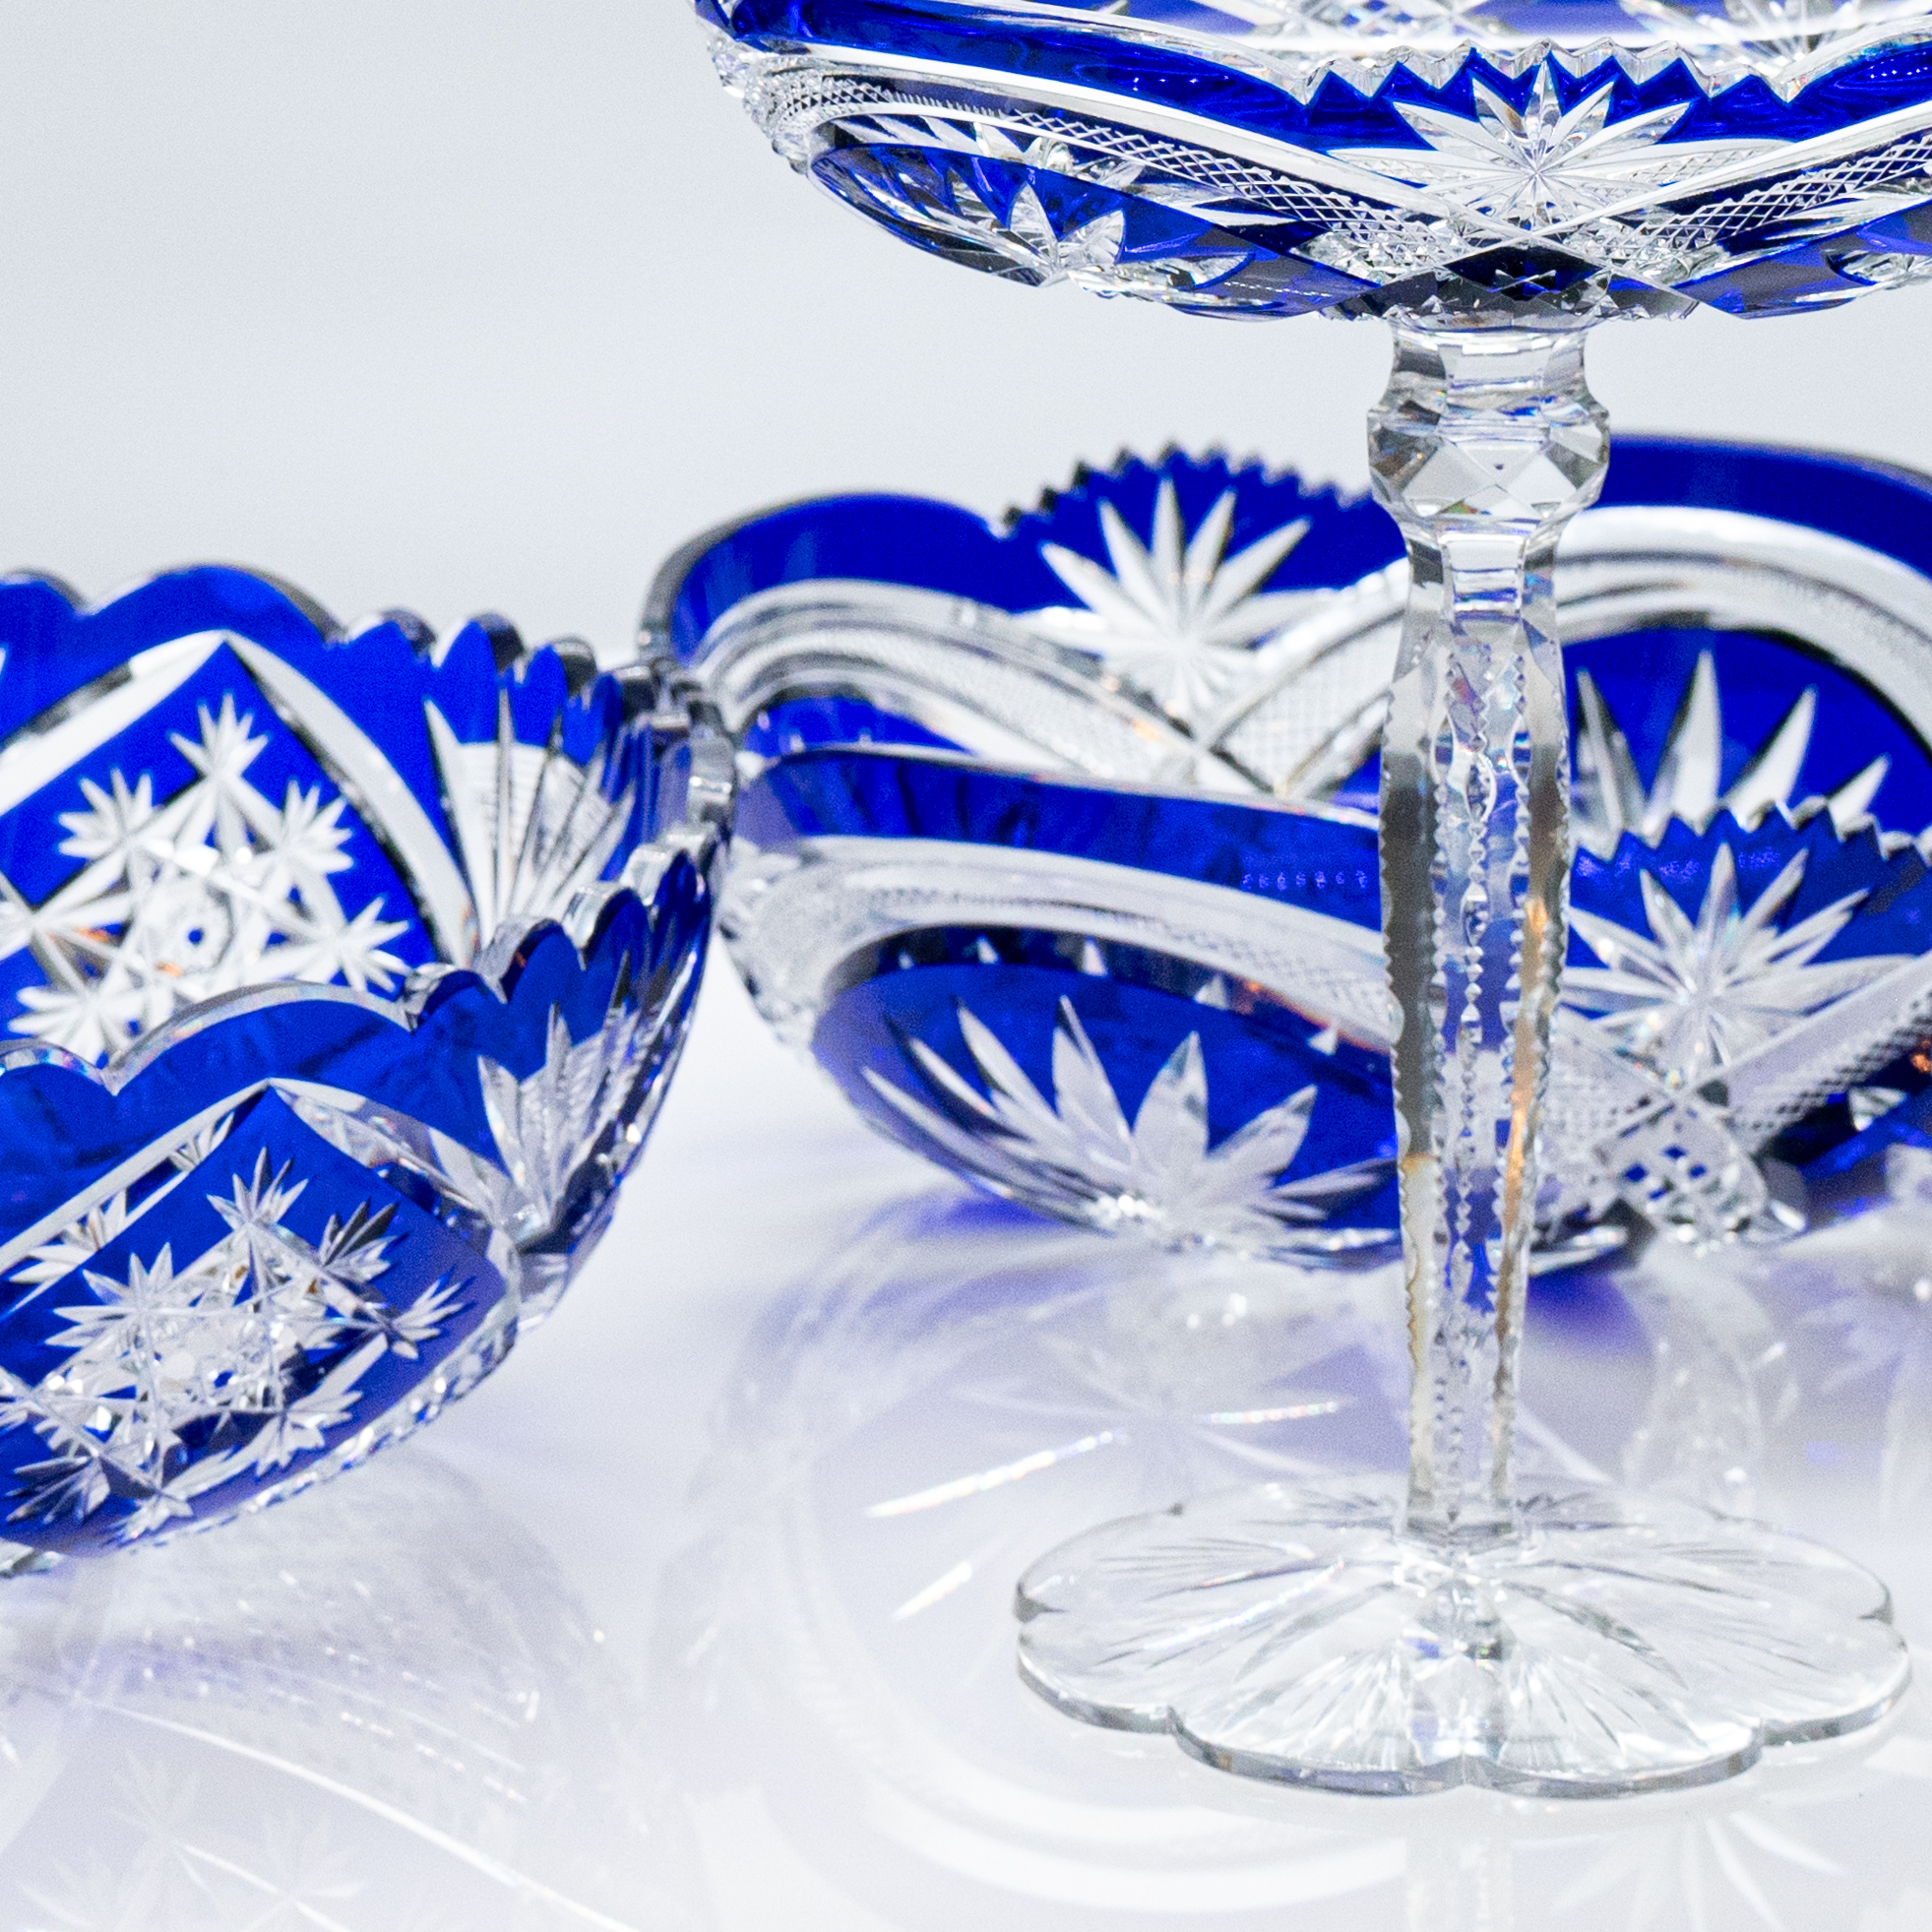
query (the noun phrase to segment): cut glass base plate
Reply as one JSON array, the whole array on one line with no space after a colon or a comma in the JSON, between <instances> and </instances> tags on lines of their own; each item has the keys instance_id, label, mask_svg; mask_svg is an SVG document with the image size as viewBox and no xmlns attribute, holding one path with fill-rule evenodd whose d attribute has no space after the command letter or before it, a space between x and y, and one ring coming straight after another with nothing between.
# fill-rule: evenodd
<instances>
[{"instance_id":1,"label":"cut glass base plate","mask_svg":"<svg viewBox=\"0 0 1932 1932\"><path fill-rule=\"evenodd\" d=\"M1225 1491L1159 1514L1124 1519L1072 1539L1028 1570L1018 1590L1023 1677L1068 1714L1113 1728L1172 1732L1184 1749L1219 1770L1362 1794L1417 1792L1468 1783L1538 1797L1610 1795L1714 1782L1749 1768L1765 1746L1837 1736L1875 1721L1903 1693L1910 1666L1882 1583L1823 1545L1672 1499L1598 1488L1535 1496L1523 1506L1521 1535L1470 1547L1401 1533L1394 1485L1340 1479Z\"/></svg>"}]
</instances>

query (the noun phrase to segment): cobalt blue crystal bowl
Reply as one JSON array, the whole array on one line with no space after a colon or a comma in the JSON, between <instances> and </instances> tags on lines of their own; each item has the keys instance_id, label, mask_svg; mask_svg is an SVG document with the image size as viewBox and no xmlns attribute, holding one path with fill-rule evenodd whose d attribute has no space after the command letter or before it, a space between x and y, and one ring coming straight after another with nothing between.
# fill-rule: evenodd
<instances>
[{"instance_id":1,"label":"cobalt blue crystal bowl","mask_svg":"<svg viewBox=\"0 0 1932 1932\"><path fill-rule=\"evenodd\" d=\"M647 632L701 671L738 742L743 790L720 927L765 1015L887 1133L1001 1195L1100 1227L1302 1261L1378 1260L1397 1251L1394 1141L1375 842L1376 749L1405 591L1399 536L1379 508L1253 467L1170 454L1153 465L1125 459L997 528L950 504L855 496L788 506L696 540L659 574ZM1626 440L1599 508L1577 521L1557 571L1573 728L1573 925L1539 1230L1543 1266L1604 1253L1649 1227L1695 1241L1776 1235L1857 1198L1885 1147L1932 1130L1932 896L1922 836L1932 814L1932 481L1867 464L1767 449Z\"/></svg>"},{"instance_id":2,"label":"cobalt blue crystal bowl","mask_svg":"<svg viewBox=\"0 0 1932 1932\"><path fill-rule=\"evenodd\" d=\"M405 612L348 633L284 587L235 569L202 568L164 575L92 610L43 578L0 582L0 1514L16 1566L207 1525L296 1491L412 1431L492 1369L525 1323L546 1312L600 1234L663 1095L692 1010L709 929L712 874L731 794L730 756L674 667L640 664L603 675L574 640L530 652L502 619L475 620L444 644Z\"/></svg>"},{"instance_id":3,"label":"cobalt blue crystal bowl","mask_svg":"<svg viewBox=\"0 0 1932 1932\"><path fill-rule=\"evenodd\" d=\"M1922 278L1932 269L1932 29L1923 0L1863 0L1796 8L1772 0L696 0L718 72L782 157L819 186L894 234L945 259L1035 285L1061 280L1208 315L1437 314L1557 306L1573 313L1677 312L1699 303L1743 316L1804 311Z\"/></svg>"}]
</instances>

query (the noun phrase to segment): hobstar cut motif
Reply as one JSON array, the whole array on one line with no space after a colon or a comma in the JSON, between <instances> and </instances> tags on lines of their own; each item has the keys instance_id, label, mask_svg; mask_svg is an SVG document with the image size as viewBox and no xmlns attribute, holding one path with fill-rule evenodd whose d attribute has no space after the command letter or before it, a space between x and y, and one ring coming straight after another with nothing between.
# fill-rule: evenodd
<instances>
[{"instance_id":1,"label":"hobstar cut motif","mask_svg":"<svg viewBox=\"0 0 1932 1932\"><path fill-rule=\"evenodd\" d=\"M1549 66L1539 66L1528 97L1520 104L1476 79L1470 88L1474 118L1418 102L1400 102L1396 110L1426 148L1363 148L1344 151L1349 159L1396 179L1444 192L1470 209L1530 227L1571 222L1644 189L1681 180L1700 163L1707 167L1746 158L1776 144L1723 142L1659 146L1687 114L1688 101L1626 115L1606 125L1618 87L1611 81L1565 107Z\"/></svg>"},{"instance_id":2,"label":"hobstar cut motif","mask_svg":"<svg viewBox=\"0 0 1932 1932\"><path fill-rule=\"evenodd\" d=\"M353 869L341 795L323 805L319 785L303 790L291 779L280 808L247 782L247 768L268 743L225 693L218 716L198 708L199 741L171 733L170 741L196 774L188 785L157 807L152 774L142 773L132 785L116 766L105 789L89 778L78 780L85 808L58 814L68 835L57 849L89 863L38 906L31 906L0 877L0 959L27 950L47 974L47 984L23 987L8 1028L98 1060L176 1013L214 995L265 980L299 980L391 992L408 968L383 945L407 929L407 920L384 920L380 896L347 916L328 884L329 876Z\"/></svg>"},{"instance_id":3,"label":"hobstar cut motif","mask_svg":"<svg viewBox=\"0 0 1932 1932\"><path fill-rule=\"evenodd\" d=\"M1808 853L1799 852L1744 912L1738 906L1735 862L1728 844L1719 846L1697 917L1688 917L1651 872L1642 875L1648 937L1575 907L1571 924L1604 966L1567 969L1564 998L1573 1007L1598 1016L1593 1025L1616 1039L1619 1049L1652 1069L1673 1089L1697 1089L1722 1067L1765 1045L1785 1028L1893 970L1903 960L1887 954L1819 964L1815 957L1842 933L1864 892L1851 893L1785 928L1776 923L1802 884Z\"/></svg>"},{"instance_id":4,"label":"hobstar cut motif","mask_svg":"<svg viewBox=\"0 0 1932 1932\"><path fill-rule=\"evenodd\" d=\"M411 617L391 616L350 637L275 587L239 572L202 569L159 579L93 612L31 578L0 585L0 969L15 1045L0 1050L0 1124L12 1186L0 1235L0 1508L16 1565L201 1527L295 1492L418 1427L499 1362L523 1323L545 1313L607 1223L616 1186L641 1150L690 1018L709 923L709 877L731 791L728 755L661 665L598 676L581 645L529 652L501 620L481 620L442 646Z\"/></svg>"},{"instance_id":5,"label":"hobstar cut motif","mask_svg":"<svg viewBox=\"0 0 1932 1932\"><path fill-rule=\"evenodd\" d=\"M0 1430L29 1427L49 1446L48 1460L23 1465L11 1524L83 1522L113 1496L136 1504L117 1531L127 1541L193 1515L194 1499L241 1476L266 1477L327 1445L327 1432L349 1421L361 1400L360 1378L386 1351L413 1362L464 1308L463 1282L438 1278L398 1307L371 1289L389 1272L396 1203L371 1214L365 1201L343 1221L332 1215L314 1244L281 1223L309 1182L289 1182L289 1162L272 1175L264 1149L251 1175L232 1177L232 1198L206 1197L230 1232L179 1270L166 1243L150 1265L129 1253L123 1279L84 1265L76 1272L98 1300L54 1311L73 1325L46 1338L46 1346L70 1352L63 1367L32 1388L0 1369ZM205 1438L199 1458L189 1459L190 1435ZM237 1446L209 1454L224 1438ZM35 1254L45 1270L51 1249Z\"/></svg>"}]
</instances>

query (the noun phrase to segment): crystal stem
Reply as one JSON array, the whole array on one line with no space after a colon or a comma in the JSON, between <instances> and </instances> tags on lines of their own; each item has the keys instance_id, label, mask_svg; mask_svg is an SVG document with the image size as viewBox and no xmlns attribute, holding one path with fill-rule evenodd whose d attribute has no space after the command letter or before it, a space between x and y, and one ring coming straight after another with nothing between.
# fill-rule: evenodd
<instances>
[{"instance_id":1,"label":"crystal stem","mask_svg":"<svg viewBox=\"0 0 1932 1932\"><path fill-rule=\"evenodd\" d=\"M1540 323L1534 328L1397 328L1391 385L1369 419L1371 474L1407 542L1411 585L1383 752L1380 826L1383 923L1393 1007L1402 1221L1412 1369L1407 1527L1427 1537L1490 1537L1511 1532L1517 1365L1537 1186L1536 1133L1566 936L1569 868L1567 714L1551 574L1556 540L1569 518L1595 499L1608 458L1606 416L1584 382L1584 327Z\"/></svg>"}]
</instances>

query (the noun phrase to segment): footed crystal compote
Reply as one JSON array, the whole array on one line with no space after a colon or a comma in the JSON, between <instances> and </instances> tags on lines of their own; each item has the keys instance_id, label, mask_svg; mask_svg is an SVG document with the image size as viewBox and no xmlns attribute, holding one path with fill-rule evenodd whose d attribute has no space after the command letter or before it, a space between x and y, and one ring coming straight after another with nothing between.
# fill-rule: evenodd
<instances>
[{"instance_id":1,"label":"footed crystal compote","mask_svg":"<svg viewBox=\"0 0 1932 1932\"><path fill-rule=\"evenodd\" d=\"M1396 333L1391 386L1370 416L1370 471L1409 552L1408 605L1382 745L1379 842L1392 1019L1401 1226L1414 1370L1406 1492L1268 1487L1100 1528L1046 1558L1021 1582L1022 1670L1054 1703L1096 1723L1171 1730L1195 1753L1229 1770L1353 1790L1410 1790L1470 1781L1550 1794L1621 1792L1726 1776L1772 1742L1826 1736L1871 1721L1898 1698L1908 1669L1879 1583L1819 1547L1699 1510L1604 1491L1518 1496L1512 1426L1551 1028L1568 936L1567 728L1551 572L1558 533L1600 490L1608 425L1584 380L1584 342L1596 321L1712 305L1743 316L1792 312L1918 278L1932 252L1932 14L1918 4L1788 10L1737 0L1723 13L1655 0L1380 7L1138 0L1096 8L1004 0L701 0L721 67L782 155L859 210L933 252L1024 281L1066 280L1206 313L1379 315Z\"/></svg>"}]
</instances>

